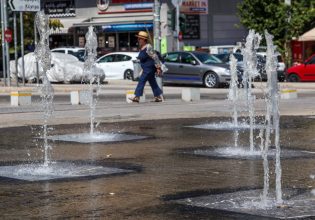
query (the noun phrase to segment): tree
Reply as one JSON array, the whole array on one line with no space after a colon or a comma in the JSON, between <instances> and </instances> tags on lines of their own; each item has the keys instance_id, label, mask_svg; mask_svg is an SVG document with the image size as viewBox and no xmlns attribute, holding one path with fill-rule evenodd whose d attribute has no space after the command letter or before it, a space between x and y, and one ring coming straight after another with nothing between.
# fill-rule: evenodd
<instances>
[{"instance_id":1,"label":"tree","mask_svg":"<svg viewBox=\"0 0 315 220\"><path fill-rule=\"evenodd\" d=\"M287 63L290 59L289 39L300 36L300 35L315 26L315 0L291 0L291 6L285 4L283 0L244 0L238 4L238 14L241 24L250 29L252 29L263 35L265 29L274 36L274 42L280 52L285 58Z\"/></svg>"},{"instance_id":2,"label":"tree","mask_svg":"<svg viewBox=\"0 0 315 220\"><path fill-rule=\"evenodd\" d=\"M24 44L25 46L34 44L34 24L35 14L37 13L31 12L23 12L23 19L24 39ZM55 30L64 27L62 23L61 23L59 19L50 19L49 21L49 25L51 29ZM9 7L8 14L8 26L12 31L13 29L13 12ZM18 37L18 42L20 42L20 37L19 33L20 29L20 24L19 13L17 13L17 24L18 34L17 39ZM13 42L11 42L10 53L14 53L14 48L12 48ZM20 46L19 46L18 47L19 50Z\"/></svg>"},{"instance_id":3,"label":"tree","mask_svg":"<svg viewBox=\"0 0 315 220\"><path fill-rule=\"evenodd\" d=\"M25 45L30 44L32 44L34 40L34 25L35 13L31 12L25 12L23 13L24 25L24 36L25 34L24 43ZM64 27L62 23L61 23L59 19L49 19L49 27L54 30Z\"/></svg>"}]
</instances>

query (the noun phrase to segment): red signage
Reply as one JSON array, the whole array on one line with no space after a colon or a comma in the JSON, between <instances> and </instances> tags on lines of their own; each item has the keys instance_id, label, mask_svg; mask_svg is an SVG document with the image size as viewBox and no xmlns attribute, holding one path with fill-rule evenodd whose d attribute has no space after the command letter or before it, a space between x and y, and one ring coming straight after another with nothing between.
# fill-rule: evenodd
<instances>
[{"instance_id":1,"label":"red signage","mask_svg":"<svg viewBox=\"0 0 315 220\"><path fill-rule=\"evenodd\" d=\"M180 6L180 13L185 14L208 14L208 0L183 0L181 5Z\"/></svg>"},{"instance_id":2,"label":"red signage","mask_svg":"<svg viewBox=\"0 0 315 220\"><path fill-rule=\"evenodd\" d=\"M181 31L178 33L178 40L181 41L182 41L183 37L183 35Z\"/></svg>"},{"instance_id":3,"label":"red signage","mask_svg":"<svg viewBox=\"0 0 315 220\"><path fill-rule=\"evenodd\" d=\"M6 42L11 43L12 41L12 31L10 29L6 29L4 33L5 41Z\"/></svg>"}]
</instances>

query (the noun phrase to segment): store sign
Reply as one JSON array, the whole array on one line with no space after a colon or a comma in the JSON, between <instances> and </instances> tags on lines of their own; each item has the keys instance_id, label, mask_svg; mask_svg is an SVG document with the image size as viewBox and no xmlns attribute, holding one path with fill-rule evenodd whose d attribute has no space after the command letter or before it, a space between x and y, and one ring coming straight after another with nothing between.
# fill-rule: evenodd
<instances>
[{"instance_id":1,"label":"store sign","mask_svg":"<svg viewBox=\"0 0 315 220\"><path fill-rule=\"evenodd\" d=\"M109 5L109 0L97 0L97 8L101 11L106 11L108 9Z\"/></svg>"},{"instance_id":2,"label":"store sign","mask_svg":"<svg viewBox=\"0 0 315 220\"><path fill-rule=\"evenodd\" d=\"M12 41L12 36L13 34L11 29L6 29L4 33L4 36L5 42L11 43Z\"/></svg>"},{"instance_id":3,"label":"store sign","mask_svg":"<svg viewBox=\"0 0 315 220\"><path fill-rule=\"evenodd\" d=\"M192 15L186 14L185 16L181 15L181 16L184 20L185 27L182 27L182 32L183 36L181 37L185 40L198 39L200 39L200 16L198 15Z\"/></svg>"},{"instance_id":4,"label":"store sign","mask_svg":"<svg viewBox=\"0 0 315 220\"><path fill-rule=\"evenodd\" d=\"M180 9L180 13L187 14L208 14L208 0L183 0Z\"/></svg>"},{"instance_id":5,"label":"store sign","mask_svg":"<svg viewBox=\"0 0 315 220\"><path fill-rule=\"evenodd\" d=\"M153 30L153 24L151 23L139 23L137 24L122 24L106 25L102 26L102 29L105 31L111 32L112 31L132 31L149 30Z\"/></svg>"},{"instance_id":6,"label":"store sign","mask_svg":"<svg viewBox=\"0 0 315 220\"><path fill-rule=\"evenodd\" d=\"M124 6L125 10L131 10L146 9L152 9L154 5L153 3L138 3L136 4L125 4Z\"/></svg>"},{"instance_id":7,"label":"store sign","mask_svg":"<svg viewBox=\"0 0 315 220\"><path fill-rule=\"evenodd\" d=\"M9 0L8 2L10 7L12 11L40 11L40 0Z\"/></svg>"},{"instance_id":8,"label":"store sign","mask_svg":"<svg viewBox=\"0 0 315 220\"><path fill-rule=\"evenodd\" d=\"M62 0L58 1L47 1L44 5L44 10L46 14L52 15L71 16L75 16L75 5L74 0Z\"/></svg>"}]
</instances>

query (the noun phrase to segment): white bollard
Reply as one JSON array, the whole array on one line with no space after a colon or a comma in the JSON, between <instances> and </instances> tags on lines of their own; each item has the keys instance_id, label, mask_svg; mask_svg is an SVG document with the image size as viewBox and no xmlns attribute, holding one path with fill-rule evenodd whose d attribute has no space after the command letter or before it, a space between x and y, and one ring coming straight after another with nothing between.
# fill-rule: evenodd
<instances>
[{"instance_id":1,"label":"white bollard","mask_svg":"<svg viewBox=\"0 0 315 220\"><path fill-rule=\"evenodd\" d=\"M284 89L280 91L281 93L281 99L294 99L298 98L297 94L297 90L293 89Z\"/></svg>"},{"instance_id":2,"label":"white bollard","mask_svg":"<svg viewBox=\"0 0 315 220\"><path fill-rule=\"evenodd\" d=\"M130 99L134 98L135 97L134 92L134 90L127 90L126 93L126 102L129 103L133 103ZM144 92L142 97L141 95L139 102L145 102L145 96Z\"/></svg>"},{"instance_id":3,"label":"white bollard","mask_svg":"<svg viewBox=\"0 0 315 220\"><path fill-rule=\"evenodd\" d=\"M88 90L83 90L79 91L71 91L70 96L72 106L73 105L77 105L81 104L85 105L89 105L90 99L90 91Z\"/></svg>"},{"instance_id":4,"label":"white bollard","mask_svg":"<svg viewBox=\"0 0 315 220\"><path fill-rule=\"evenodd\" d=\"M19 91L15 92L11 92L10 97L11 95L11 104L12 106L27 105L31 105L31 96L32 96L31 92L24 92Z\"/></svg>"},{"instance_id":5,"label":"white bollard","mask_svg":"<svg viewBox=\"0 0 315 220\"><path fill-rule=\"evenodd\" d=\"M195 101L199 101L200 99L200 89L198 88L183 88L182 91L182 100L188 102Z\"/></svg>"},{"instance_id":6,"label":"white bollard","mask_svg":"<svg viewBox=\"0 0 315 220\"><path fill-rule=\"evenodd\" d=\"M70 96L71 104L74 105L79 105L80 103L79 95L79 91L71 91Z\"/></svg>"}]
</instances>

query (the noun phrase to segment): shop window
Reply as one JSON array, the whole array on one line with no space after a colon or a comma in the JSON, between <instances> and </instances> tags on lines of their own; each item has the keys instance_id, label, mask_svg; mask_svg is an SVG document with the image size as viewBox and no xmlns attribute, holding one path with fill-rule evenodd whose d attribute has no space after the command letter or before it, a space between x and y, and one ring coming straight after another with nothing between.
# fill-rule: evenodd
<instances>
[{"instance_id":1,"label":"shop window","mask_svg":"<svg viewBox=\"0 0 315 220\"><path fill-rule=\"evenodd\" d=\"M107 37L106 35L106 39L105 46L108 48L114 48L116 47L115 36L116 35L108 35Z\"/></svg>"},{"instance_id":2,"label":"shop window","mask_svg":"<svg viewBox=\"0 0 315 220\"><path fill-rule=\"evenodd\" d=\"M138 51L138 43L137 38L136 36L137 32L130 32L130 50L133 51Z\"/></svg>"},{"instance_id":3,"label":"shop window","mask_svg":"<svg viewBox=\"0 0 315 220\"><path fill-rule=\"evenodd\" d=\"M119 36L119 50L122 51L129 51L129 34L127 33L120 33Z\"/></svg>"}]
</instances>

